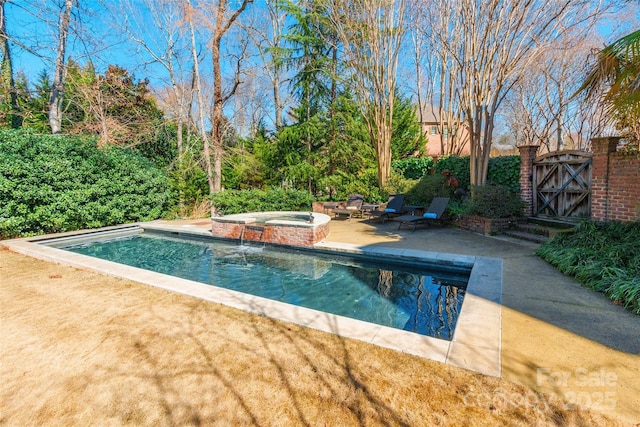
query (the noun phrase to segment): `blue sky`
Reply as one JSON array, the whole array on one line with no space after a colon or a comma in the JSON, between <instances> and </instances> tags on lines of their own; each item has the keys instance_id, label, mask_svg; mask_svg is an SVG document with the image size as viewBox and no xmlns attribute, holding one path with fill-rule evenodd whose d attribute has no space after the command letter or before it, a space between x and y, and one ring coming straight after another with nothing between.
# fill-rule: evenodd
<instances>
[{"instance_id":1,"label":"blue sky","mask_svg":"<svg viewBox=\"0 0 640 427\"><path fill-rule=\"evenodd\" d=\"M151 72L152 68L145 71L141 69L141 59L133 53L135 46L123 37L123 33L102 23L100 18L106 14L105 9L98 0L80 0L84 9L78 16L85 31L95 38L94 42L84 43L72 36L69 39L69 55L83 64L88 58L90 53L95 66L100 70L104 70L110 64L116 64L129 70L139 78L149 77L153 80L154 75L143 75L143 72ZM6 7L7 29L10 36L29 42L31 46L35 46L34 40L45 45L39 50L48 60L40 58L13 45L12 52L15 71L24 71L29 79L35 79L42 70L50 70L54 67L51 62L55 55L55 34L51 33L51 28L38 17L33 15L34 9L30 4L34 3L55 9L54 0L10 0ZM634 29L631 21L640 22L640 2L631 2L625 14L628 20L617 18L604 22L598 30L610 41L620 34ZM265 7L264 0L257 0L250 7L255 11ZM57 20L53 13L48 13L51 19ZM100 43L100 50L92 45ZM149 24L149 30L153 31L153 26Z\"/></svg>"},{"instance_id":2,"label":"blue sky","mask_svg":"<svg viewBox=\"0 0 640 427\"><path fill-rule=\"evenodd\" d=\"M104 72L109 64L115 64L128 70L137 79L149 79L153 88L158 88L167 84L166 71L157 66L146 64L140 55L136 54L136 46L116 24L115 19L109 19L105 21L104 17L109 15L99 0L79 0L82 10L76 15L84 30L93 40L83 41L71 35L68 46L69 56L82 64L91 59L99 72ZM12 47L14 71L23 71L32 85L40 73L45 69L51 77L55 55L55 41L57 37L53 30L57 21L56 4L61 0L11 0L6 6L7 28L9 35L33 46L40 45L39 52L49 59L42 59L15 46ZM607 41L612 41L619 36L636 28L640 19L640 2L629 2L626 12L604 22L599 28L600 33L605 34ZM256 0L242 18L247 19L252 15L265 22L266 18L260 18L261 13L265 13L265 0ZM34 3L52 10L44 15L53 21L48 24L35 13L34 7L28 7ZM401 80L406 85L407 93L413 93L413 83L407 80L408 73ZM209 58L200 65L204 74L210 68L211 62ZM105 4L113 6L124 0L107 0ZM155 27L148 23L145 29L152 35ZM141 0L131 0L138 6L142 5ZM404 58L411 58L409 52ZM206 46L203 51L208 54Z\"/></svg>"},{"instance_id":3,"label":"blue sky","mask_svg":"<svg viewBox=\"0 0 640 427\"><path fill-rule=\"evenodd\" d=\"M26 2L18 0L6 4L7 28L9 35L27 43L29 47L37 50L43 57L28 52L18 46L12 45L12 57L15 71L23 71L30 81L36 79L40 72L46 70L51 76L54 65L57 34L52 32L51 23L46 23L39 17L33 15L34 9ZM97 17L104 16L105 10L97 0L80 0L90 13L81 13L77 15L84 31L96 40L87 43L80 40L71 33L68 39L68 55L82 64L91 59L99 70L105 70L109 64L116 64L132 71L136 69L141 60L131 53L131 47L123 37L112 29L103 24ZM36 3L45 4L53 12L56 8L54 1L40 0L30 0ZM58 17L49 12L50 19L55 23ZM98 43L101 47L93 47Z\"/></svg>"}]
</instances>

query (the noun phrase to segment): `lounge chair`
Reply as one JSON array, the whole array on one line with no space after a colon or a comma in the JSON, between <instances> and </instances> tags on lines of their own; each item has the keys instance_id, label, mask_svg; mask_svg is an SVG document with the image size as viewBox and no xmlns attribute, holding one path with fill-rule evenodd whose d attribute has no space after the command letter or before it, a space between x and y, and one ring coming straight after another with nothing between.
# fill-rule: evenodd
<instances>
[{"instance_id":1,"label":"lounge chair","mask_svg":"<svg viewBox=\"0 0 640 427\"><path fill-rule=\"evenodd\" d=\"M440 220L448 205L450 198L446 197L435 197L423 215L404 215L394 218L394 220L399 222L398 230L404 225L411 225L414 232L417 225L420 224Z\"/></svg>"},{"instance_id":2,"label":"lounge chair","mask_svg":"<svg viewBox=\"0 0 640 427\"><path fill-rule=\"evenodd\" d=\"M331 209L335 216L335 218L339 218L345 216L349 219L353 216L362 215L362 205L364 200L364 196L359 194L350 194L345 208L337 208Z\"/></svg>"},{"instance_id":3,"label":"lounge chair","mask_svg":"<svg viewBox=\"0 0 640 427\"><path fill-rule=\"evenodd\" d=\"M390 196L385 209L381 210L375 210L368 212L370 216L374 216L382 218L383 224L386 219L401 215L404 202L404 194L395 194Z\"/></svg>"}]
</instances>

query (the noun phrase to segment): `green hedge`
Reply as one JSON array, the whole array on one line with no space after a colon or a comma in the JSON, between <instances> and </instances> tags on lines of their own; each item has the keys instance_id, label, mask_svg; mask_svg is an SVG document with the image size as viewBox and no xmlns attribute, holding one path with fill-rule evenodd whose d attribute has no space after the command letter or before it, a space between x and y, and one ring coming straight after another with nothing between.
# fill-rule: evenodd
<instances>
[{"instance_id":1,"label":"green hedge","mask_svg":"<svg viewBox=\"0 0 640 427\"><path fill-rule=\"evenodd\" d=\"M452 196L452 189L445 186L445 176L438 174L436 175L427 175L421 178L406 194L405 203L410 205L429 206L434 197L448 197Z\"/></svg>"},{"instance_id":2,"label":"green hedge","mask_svg":"<svg viewBox=\"0 0 640 427\"><path fill-rule=\"evenodd\" d=\"M511 191L516 192L520 191L520 183L519 185L521 161L520 156L516 155L495 157L489 159L487 178L488 183L505 186ZM446 157L438 160L435 166L436 173L439 174L444 170L448 170L457 177L462 188L469 189L470 185L470 156L462 157Z\"/></svg>"},{"instance_id":3,"label":"green hedge","mask_svg":"<svg viewBox=\"0 0 640 427\"><path fill-rule=\"evenodd\" d=\"M98 227L159 218L171 207L172 199L167 176L141 155L129 150L116 148L98 149L94 139L66 136L40 135L24 130L5 130L0 130L0 236L4 238Z\"/></svg>"},{"instance_id":4,"label":"green hedge","mask_svg":"<svg viewBox=\"0 0 640 427\"><path fill-rule=\"evenodd\" d=\"M445 157L438 160L435 166L435 170L436 174L440 174L444 171L447 170L457 177L461 188L469 190L470 184L470 156L465 156L463 157Z\"/></svg>"},{"instance_id":5,"label":"green hedge","mask_svg":"<svg viewBox=\"0 0 640 427\"><path fill-rule=\"evenodd\" d=\"M512 155L510 156L503 156L490 158L489 163L487 181L492 184L503 186L514 192L520 192L520 181L521 158L517 155Z\"/></svg>"},{"instance_id":6,"label":"green hedge","mask_svg":"<svg viewBox=\"0 0 640 427\"><path fill-rule=\"evenodd\" d=\"M433 170L434 166L434 161L432 157L420 157L422 158L413 157L405 159L392 161L392 168L402 175L407 179L419 179L426 175L430 174Z\"/></svg>"},{"instance_id":7,"label":"green hedge","mask_svg":"<svg viewBox=\"0 0 640 427\"><path fill-rule=\"evenodd\" d=\"M313 199L310 193L302 190L274 188L269 190L250 189L246 190L227 190L213 194L211 198L213 205L218 213L225 215L248 212L285 211L311 211Z\"/></svg>"},{"instance_id":8,"label":"green hedge","mask_svg":"<svg viewBox=\"0 0 640 427\"><path fill-rule=\"evenodd\" d=\"M609 222L585 222L576 227L573 232L559 234L543 244L536 253L564 273L572 276L589 288L602 292L612 300L623 305L634 313L640 315L640 222L629 223Z\"/></svg>"},{"instance_id":9,"label":"green hedge","mask_svg":"<svg viewBox=\"0 0 640 427\"><path fill-rule=\"evenodd\" d=\"M499 184L489 183L482 186L477 186L472 189L474 194L473 198L469 201L468 213L493 219L523 216L525 204L520 195L507 186Z\"/></svg>"}]
</instances>

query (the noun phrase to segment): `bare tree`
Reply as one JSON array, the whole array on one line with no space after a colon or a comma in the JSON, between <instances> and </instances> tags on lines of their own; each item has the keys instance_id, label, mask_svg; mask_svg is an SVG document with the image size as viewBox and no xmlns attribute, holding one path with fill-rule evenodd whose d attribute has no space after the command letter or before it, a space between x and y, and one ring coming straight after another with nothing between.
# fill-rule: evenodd
<instances>
[{"instance_id":1,"label":"bare tree","mask_svg":"<svg viewBox=\"0 0 640 427\"><path fill-rule=\"evenodd\" d=\"M602 5L597 2L578 0L530 0L523 2L512 0L490 0L486 1L472 0L434 0L432 4L431 17L440 16L447 19L433 19L431 37L435 50L447 52L446 73L456 76L455 95L459 100L465 122L469 130L471 154L471 184L480 185L485 184L496 113L509 90L546 47L569 30L592 20L602 12Z\"/></svg>"},{"instance_id":2,"label":"bare tree","mask_svg":"<svg viewBox=\"0 0 640 427\"><path fill-rule=\"evenodd\" d=\"M212 9L206 9L207 5L202 5L205 9L197 11L192 7L191 0L186 0L186 19L188 23L191 42L191 50L194 67L194 84L199 112L198 116L199 132L204 144L203 152L210 193L221 191L222 173L222 164L224 152L224 144L225 124L223 108L225 104L235 93L240 83L240 70L244 57L244 47L240 53L236 53L233 68L234 72L231 87L225 92L223 88L222 53L221 48L223 39L241 14L253 0L243 0L235 10L231 8L226 0L219 0L216 4L211 5ZM195 20L196 14L212 30L206 45L210 46L213 71L213 106L211 116L208 115L203 89L202 75L199 67L198 46L196 39ZM207 131L206 120L210 116L211 132ZM211 11L211 16L206 15Z\"/></svg>"},{"instance_id":3,"label":"bare tree","mask_svg":"<svg viewBox=\"0 0 640 427\"><path fill-rule=\"evenodd\" d=\"M243 72L243 82L236 92L233 102L233 116L229 118L240 135L255 137L260 126L264 124L264 118L273 114L273 104L270 100L273 94L273 87L269 78L265 78L263 67L259 64L255 64L246 68Z\"/></svg>"},{"instance_id":4,"label":"bare tree","mask_svg":"<svg viewBox=\"0 0 640 427\"><path fill-rule=\"evenodd\" d=\"M18 2L8 2L14 12L21 11L9 19L10 25L19 26L25 30L10 38L12 44L29 55L42 60L53 72L53 80L47 106L48 123L52 133L62 132L64 109L64 88L68 58L73 56L76 62L95 56L96 52L105 47L107 36L102 29L96 12L103 11L99 2L82 2L78 0L22 0Z\"/></svg>"},{"instance_id":5,"label":"bare tree","mask_svg":"<svg viewBox=\"0 0 640 427\"><path fill-rule=\"evenodd\" d=\"M517 145L540 144L546 152L565 148L585 149L590 138L596 135L602 127L601 111L594 102L589 102L582 97L572 97L578 88L582 74L588 60L589 52L600 43L594 33L581 33L564 37L544 51L536 62L530 66L519 80L514 84L503 105L502 115L506 117L508 126L516 138Z\"/></svg>"},{"instance_id":6,"label":"bare tree","mask_svg":"<svg viewBox=\"0 0 640 427\"><path fill-rule=\"evenodd\" d=\"M437 130L441 137L440 155L460 155L469 142L469 134L466 129L466 125L458 91L459 83L459 75L450 71L449 64L452 59L451 51L442 48L441 39L442 35L437 35L433 32L445 26L447 21L452 19L451 14L456 11L448 9L441 11L433 3L426 7L420 7L420 0L413 0L417 2L411 8L415 16L414 33L413 37L421 42L414 48L423 50L415 55L424 55L425 80L426 85L424 99L421 103L421 113L426 113L430 119L437 121ZM462 34L458 32L452 32L448 41L449 45L457 43ZM421 72L417 70L416 75L420 76Z\"/></svg>"},{"instance_id":7,"label":"bare tree","mask_svg":"<svg viewBox=\"0 0 640 427\"><path fill-rule=\"evenodd\" d=\"M395 93L397 83L396 76L404 29L405 14L407 5L406 0L335 0L328 5L329 16L342 46L343 58L349 71L346 83L352 90L366 122L370 140L376 152L378 168L378 181L380 186L384 186L389 180L391 167L391 140Z\"/></svg>"},{"instance_id":8,"label":"bare tree","mask_svg":"<svg viewBox=\"0 0 640 427\"><path fill-rule=\"evenodd\" d=\"M286 53L286 49L283 45L283 37L285 29L285 22L287 15L281 4L282 0L265 0L266 6L266 11L262 10L262 15L253 21L251 27L247 31L257 49L267 75L271 84L271 88L273 103L274 124L276 129L280 129L283 125L283 113L286 102L282 95L281 90Z\"/></svg>"},{"instance_id":9,"label":"bare tree","mask_svg":"<svg viewBox=\"0 0 640 427\"><path fill-rule=\"evenodd\" d=\"M49 125L53 134L60 133L62 125L62 106L64 87L64 81L66 70L66 57L67 51L66 49L72 10L74 5L74 0L65 0L60 11L59 18L57 55L55 65L54 77L48 105L49 107Z\"/></svg>"},{"instance_id":10,"label":"bare tree","mask_svg":"<svg viewBox=\"0 0 640 427\"><path fill-rule=\"evenodd\" d=\"M419 6L422 2L419 0L411 0L407 20L407 30L410 35L411 45L413 50L412 61L412 66L408 71L406 76L409 81L413 81L416 85L413 89L415 92L417 107L417 117L420 123L424 122L424 106L426 98L431 94L426 84L423 71L426 67L425 61L426 41L424 33L421 29L423 23L422 16L423 18L422 10Z\"/></svg>"},{"instance_id":11,"label":"bare tree","mask_svg":"<svg viewBox=\"0 0 640 427\"><path fill-rule=\"evenodd\" d=\"M207 115L206 110L206 105L202 88L202 78L200 72L198 52L198 45L196 42L196 35L194 22L195 20L195 11L192 6L190 0L186 0L185 14L188 25L191 44L191 51L193 63L193 79L195 92L197 100L198 112L197 123L200 136L203 141L203 155L205 162L205 170L207 177L210 194L214 192L213 171L211 161L209 135L205 123ZM213 211L214 207L212 207L212 215Z\"/></svg>"},{"instance_id":12,"label":"bare tree","mask_svg":"<svg viewBox=\"0 0 640 427\"><path fill-rule=\"evenodd\" d=\"M235 76L232 87L224 94L222 84L221 45L223 38L240 15L253 0L243 0L239 7L234 10L230 10L226 0L218 0L215 17L215 22L211 44L213 67L213 77L214 81L213 92L212 136L214 164L213 177L213 187L212 192L216 192L221 190L222 171L222 158L224 153L223 142L224 129L223 126L223 106L234 94L240 84L239 75L241 63L241 57L239 57L235 65Z\"/></svg>"},{"instance_id":13,"label":"bare tree","mask_svg":"<svg viewBox=\"0 0 640 427\"><path fill-rule=\"evenodd\" d=\"M168 74L167 87L171 93L164 93L161 97L165 102L165 109L177 123L177 138L178 160L185 150L183 141L184 125L188 123L193 100L193 92L191 88L192 73L193 67L184 15L185 9L180 3L173 0L121 0L119 4L114 4L112 10L112 16L122 15L124 22L118 27L124 29L128 38L136 44L146 67L158 65ZM148 29L149 24L153 24L154 32Z\"/></svg>"}]
</instances>

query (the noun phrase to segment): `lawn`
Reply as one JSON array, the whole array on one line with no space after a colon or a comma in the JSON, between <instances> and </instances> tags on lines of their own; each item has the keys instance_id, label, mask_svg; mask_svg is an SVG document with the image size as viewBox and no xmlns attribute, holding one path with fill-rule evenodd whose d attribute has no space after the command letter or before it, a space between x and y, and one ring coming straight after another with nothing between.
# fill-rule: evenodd
<instances>
[{"instance_id":1,"label":"lawn","mask_svg":"<svg viewBox=\"0 0 640 427\"><path fill-rule=\"evenodd\" d=\"M568 409L559 398L536 393L527 387L357 341L282 322L137 283L36 260L1 249L0 254L2 343L0 350L2 383L0 393L3 408L0 423L8 425L253 425L273 426L312 425L523 425L615 425L614 421L594 412Z\"/></svg>"}]
</instances>

